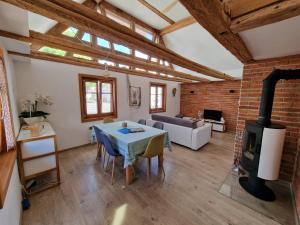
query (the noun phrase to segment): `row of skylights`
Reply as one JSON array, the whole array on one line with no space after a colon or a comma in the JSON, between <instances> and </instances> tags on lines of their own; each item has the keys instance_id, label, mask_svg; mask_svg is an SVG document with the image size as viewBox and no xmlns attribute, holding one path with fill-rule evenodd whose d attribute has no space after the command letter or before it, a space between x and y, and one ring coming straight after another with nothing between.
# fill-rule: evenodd
<instances>
[{"instance_id":1,"label":"row of skylights","mask_svg":"<svg viewBox=\"0 0 300 225\"><path fill-rule=\"evenodd\" d=\"M59 49L53 48L46 46L44 46L40 48L39 51L44 53L56 55L61 56L66 56L66 51ZM97 62L100 64L110 66L118 66L119 68L130 69L130 66L123 64L118 64L112 61L102 59L98 59ZM140 68L133 68L137 71L142 72L147 72L147 73L171 78L175 76L165 74L163 73L159 73L155 71L149 70L148 71L144 69ZM92 57L76 53L75 53L71 55L75 58L83 60L92 61L93 59Z\"/></svg>"},{"instance_id":2,"label":"row of skylights","mask_svg":"<svg viewBox=\"0 0 300 225\"><path fill-rule=\"evenodd\" d=\"M129 48L123 45L115 43L113 43L113 47L115 51L128 55L132 55L132 50ZM100 37L97 37L96 40L97 45L104 48L109 49L113 48L112 47L110 41ZM67 28L62 34L70 37L75 37L76 33L78 33L78 29L71 27ZM134 56L140 59L147 60L149 60L149 55L146 54L138 50L134 50ZM167 61L159 60L158 59L154 57L150 57L150 61L156 63L159 61L160 65L165 65L163 66L169 67L170 65ZM92 35L86 32L85 32L82 37L82 41L89 42L90 44L92 37ZM147 32L143 30L142 31L142 27L138 28L142 32Z\"/></svg>"}]
</instances>

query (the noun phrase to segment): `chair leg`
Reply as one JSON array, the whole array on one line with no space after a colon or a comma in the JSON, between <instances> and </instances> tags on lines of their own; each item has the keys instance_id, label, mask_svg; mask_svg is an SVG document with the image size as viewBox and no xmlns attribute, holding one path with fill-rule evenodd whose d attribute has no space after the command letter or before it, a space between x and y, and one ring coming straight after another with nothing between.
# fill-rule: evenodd
<instances>
[{"instance_id":1,"label":"chair leg","mask_svg":"<svg viewBox=\"0 0 300 225\"><path fill-rule=\"evenodd\" d=\"M110 159L110 155L108 153L108 159L106 164L105 171L109 170L108 169L108 167Z\"/></svg>"},{"instance_id":2,"label":"chair leg","mask_svg":"<svg viewBox=\"0 0 300 225\"><path fill-rule=\"evenodd\" d=\"M104 152L103 157L103 170L105 168L105 164L106 152L103 147Z\"/></svg>"},{"instance_id":3,"label":"chair leg","mask_svg":"<svg viewBox=\"0 0 300 225\"><path fill-rule=\"evenodd\" d=\"M102 145L98 143L97 144L97 153L96 160L99 160L101 157L101 155L102 151L101 153L102 149Z\"/></svg>"},{"instance_id":4,"label":"chair leg","mask_svg":"<svg viewBox=\"0 0 300 225\"><path fill-rule=\"evenodd\" d=\"M163 182L165 179L165 172L163 164L161 167L162 168L163 176Z\"/></svg>"},{"instance_id":5,"label":"chair leg","mask_svg":"<svg viewBox=\"0 0 300 225\"><path fill-rule=\"evenodd\" d=\"M114 157L113 160L112 170L111 181L112 186L114 181L115 165L115 161L116 157Z\"/></svg>"},{"instance_id":6,"label":"chair leg","mask_svg":"<svg viewBox=\"0 0 300 225\"><path fill-rule=\"evenodd\" d=\"M150 178L151 170L151 158L148 158L148 163L147 174L148 180Z\"/></svg>"}]
</instances>

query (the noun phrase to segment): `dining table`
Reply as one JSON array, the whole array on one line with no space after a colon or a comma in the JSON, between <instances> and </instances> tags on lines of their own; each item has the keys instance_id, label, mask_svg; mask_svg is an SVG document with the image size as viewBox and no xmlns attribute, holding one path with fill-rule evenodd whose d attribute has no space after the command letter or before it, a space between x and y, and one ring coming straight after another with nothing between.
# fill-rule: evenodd
<instances>
[{"instance_id":1,"label":"dining table","mask_svg":"<svg viewBox=\"0 0 300 225\"><path fill-rule=\"evenodd\" d=\"M96 125L103 133L107 135L111 142L113 146L124 158L124 167L126 171L126 182L128 185L132 183L134 178L134 169L133 165L136 160L138 156L144 153L151 138L160 135L164 135L164 147L171 151L172 146L167 131L144 125L135 122L124 120L126 121L120 121L109 123L104 123ZM124 132L124 127L125 123L128 130L135 128L142 128L142 132L133 132L135 133L127 132L129 133ZM163 162L163 154L158 156L158 165L161 166Z\"/></svg>"}]
</instances>

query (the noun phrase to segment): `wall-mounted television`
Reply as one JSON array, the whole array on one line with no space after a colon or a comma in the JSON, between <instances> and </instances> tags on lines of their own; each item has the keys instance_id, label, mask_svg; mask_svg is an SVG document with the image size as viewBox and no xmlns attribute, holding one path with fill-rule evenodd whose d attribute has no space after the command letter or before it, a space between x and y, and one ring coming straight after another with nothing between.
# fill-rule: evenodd
<instances>
[{"instance_id":1,"label":"wall-mounted television","mask_svg":"<svg viewBox=\"0 0 300 225\"><path fill-rule=\"evenodd\" d=\"M222 115L222 111L216 110L204 109L203 117L204 119L208 119L212 120L221 121Z\"/></svg>"}]
</instances>

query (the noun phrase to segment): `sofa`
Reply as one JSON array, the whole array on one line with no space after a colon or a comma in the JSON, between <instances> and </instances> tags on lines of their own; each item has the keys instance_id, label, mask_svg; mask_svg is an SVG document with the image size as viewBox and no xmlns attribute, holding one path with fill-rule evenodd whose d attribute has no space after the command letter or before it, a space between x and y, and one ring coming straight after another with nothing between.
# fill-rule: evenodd
<instances>
[{"instance_id":1,"label":"sofa","mask_svg":"<svg viewBox=\"0 0 300 225\"><path fill-rule=\"evenodd\" d=\"M187 120L185 119L173 117L158 115L154 114L156 115L152 115L152 119L149 119L146 121L146 125L151 126L158 121L164 124L164 130L168 131L169 136L171 141L178 144L185 146L193 150L199 150L203 146L209 142L210 142L212 125L209 123L205 123L200 126L198 121Z\"/></svg>"}]
</instances>

